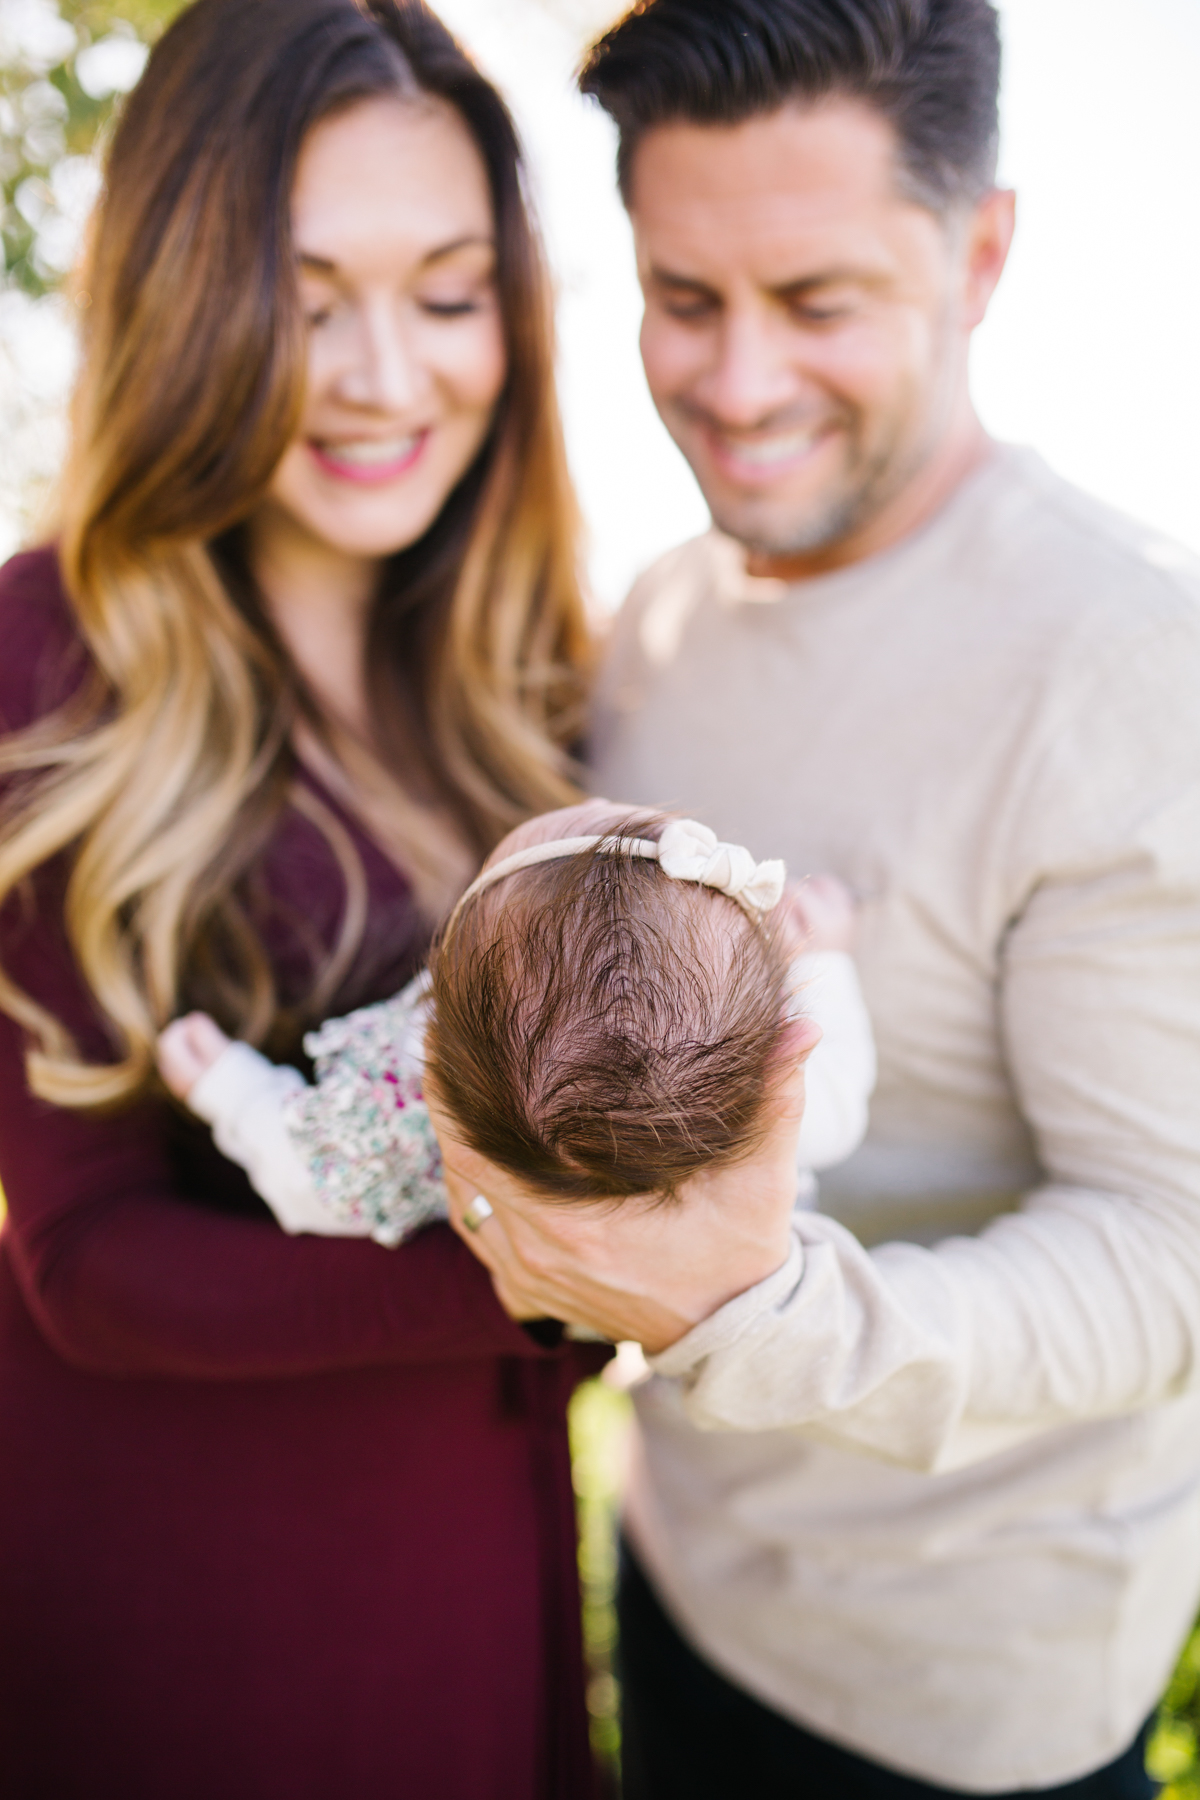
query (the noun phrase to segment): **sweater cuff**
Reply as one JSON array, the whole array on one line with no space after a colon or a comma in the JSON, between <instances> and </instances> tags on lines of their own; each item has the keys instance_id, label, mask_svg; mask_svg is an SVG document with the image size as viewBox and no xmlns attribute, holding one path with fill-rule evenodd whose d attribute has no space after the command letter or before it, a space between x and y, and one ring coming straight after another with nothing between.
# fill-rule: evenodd
<instances>
[{"instance_id":1,"label":"sweater cuff","mask_svg":"<svg viewBox=\"0 0 1200 1800\"><path fill-rule=\"evenodd\" d=\"M675 1378L691 1376L701 1362L715 1353L726 1350L764 1315L782 1309L792 1298L803 1274L804 1254L799 1236L793 1231L788 1258L779 1269L760 1283L736 1296L664 1351L647 1359L649 1368L656 1374Z\"/></svg>"}]
</instances>

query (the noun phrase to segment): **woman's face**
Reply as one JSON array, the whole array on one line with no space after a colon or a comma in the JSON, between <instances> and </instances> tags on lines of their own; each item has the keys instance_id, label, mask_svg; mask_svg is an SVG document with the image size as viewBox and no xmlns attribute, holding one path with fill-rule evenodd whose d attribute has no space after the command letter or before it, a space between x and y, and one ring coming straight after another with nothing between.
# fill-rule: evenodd
<instances>
[{"instance_id":1,"label":"woman's face","mask_svg":"<svg viewBox=\"0 0 1200 1800\"><path fill-rule=\"evenodd\" d=\"M495 228L486 170L467 128L451 107L425 97L411 103L385 98L363 102L315 126L302 148L293 192L292 227L308 341L306 398L299 433L279 464L269 490L270 499L308 539L352 557L379 558L408 546L424 534L482 446L506 377L505 346L495 282Z\"/></svg>"}]
</instances>

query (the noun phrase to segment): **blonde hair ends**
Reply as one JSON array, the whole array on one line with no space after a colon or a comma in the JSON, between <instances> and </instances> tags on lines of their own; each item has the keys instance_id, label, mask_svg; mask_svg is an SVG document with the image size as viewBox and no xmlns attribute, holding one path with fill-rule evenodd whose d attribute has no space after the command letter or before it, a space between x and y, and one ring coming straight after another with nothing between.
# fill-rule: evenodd
<instances>
[{"instance_id":1,"label":"blonde hair ends","mask_svg":"<svg viewBox=\"0 0 1200 1800\"><path fill-rule=\"evenodd\" d=\"M95 672L69 705L0 745L0 776L10 777L0 849L0 907L53 857L70 856L64 923L74 955L112 1035L114 1061L87 1062L60 1021L0 970L0 1006L29 1032L29 1084L44 1099L72 1108L128 1102L152 1080L155 1036L189 996L190 973L204 967L207 1002L228 1029L256 1043L269 1040L282 1015L269 962L245 898L245 881L282 811L294 805L325 835L347 893L337 941L323 956L301 1011L321 1018L353 963L366 921L366 881L350 833L297 774L296 743L309 746L327 786L339 778L410 872L415 894L431 923L447 909L482 854L518 819L576 797L569 746L578 738L590 648L577 577L576 521L553 394L553 352L546 278L521 196L519 150L503 105L425 6L399 0L198 0L161 39L118 127L83 284L92 296L61 506L60 561L65 585ZM256 506L296 426L303 384L303 344L292 281L287 202L298 143L321 115L377 92L434 92L458 108L482 153L493 188L510 376L487 447L424 541L387 564L367 646L376 746L349 745L322 719L256 604L237 529Z\"/></svg>"}]
</instances>

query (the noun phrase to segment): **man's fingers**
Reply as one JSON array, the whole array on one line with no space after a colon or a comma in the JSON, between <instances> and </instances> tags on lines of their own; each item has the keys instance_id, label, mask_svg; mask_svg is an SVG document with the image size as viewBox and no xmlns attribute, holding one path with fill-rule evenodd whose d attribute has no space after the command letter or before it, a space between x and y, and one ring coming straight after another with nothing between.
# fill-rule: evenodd
<instances>
[{"instance_id":1,"label":"man's fingers","mask_svg":"<svg viewBox=\"0 0 1200 1800\"><path fill-rule=\"evenodd\" d=\"M464 1223L455 1227L476 1257L488 1270L501 1304L513 1319L524 1320L549 1316L547 1304L531 1284L514 1253L501 1219L494 1214L474 1230Z\"/></svg>"},{"instance_id":2,"label":"man's fingers","mask_svg":"<svg viewBox=\"0 0 1200 1800\"><path fill-rule=\"evenodd\" d=\"M495 1247L503 1232L494 1215L468 1222L467 1214L476 1196L467 1184L461 1184L458 1194L452 1194L449 1208L451 1226L478 1258L490 1268L493 1264Z\"/></svg>"},{"instance_id":3,"label":"man's fingers","mask_svg":"<svg viewBox=\"0 0 1200 1800\"><path fill-rule=\"evenodd\" d=\"M451 1226L476 1257L494 1276L511 1268L512 1260L511 1248L503 1224L494 1211L484 1218L468 1224L467 1217L479 1191L448 1165L445 1172Z\"/></svg>"}]
</instances>

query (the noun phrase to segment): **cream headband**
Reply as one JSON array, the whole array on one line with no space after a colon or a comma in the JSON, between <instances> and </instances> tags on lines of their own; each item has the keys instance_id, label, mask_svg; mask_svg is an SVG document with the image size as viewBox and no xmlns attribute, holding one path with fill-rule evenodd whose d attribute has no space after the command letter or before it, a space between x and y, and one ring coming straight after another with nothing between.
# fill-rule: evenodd
<instances>
[{"instance_id":1,"label":"cream headband","mask_svg":"<svg viewBox=\"0 0 1200 1800\"><path fill-rule=\"evenodd\" d=\"M737 902L754 920L773 909L782 897L786 874L785 864L778 859L757 863L744 847L719 841L711 829L693 820L672 820L665 826L659 841L615 836L583 836L530 845L483 872L465 891L454 910L450 923L466 902L507 875L545 862L567 858L594 849L658 862L665 875L674 880L691 881L714 888Z\"/></svg>"}]
</instances>

